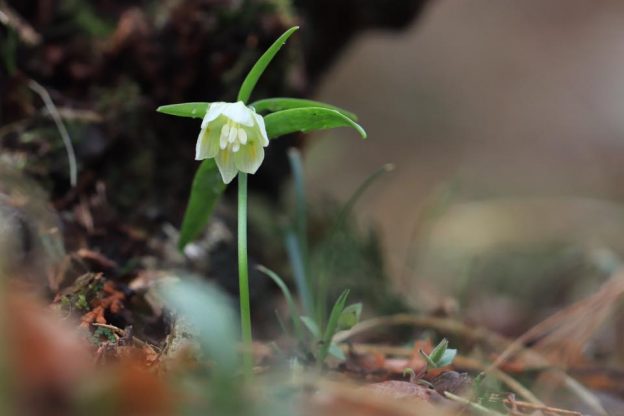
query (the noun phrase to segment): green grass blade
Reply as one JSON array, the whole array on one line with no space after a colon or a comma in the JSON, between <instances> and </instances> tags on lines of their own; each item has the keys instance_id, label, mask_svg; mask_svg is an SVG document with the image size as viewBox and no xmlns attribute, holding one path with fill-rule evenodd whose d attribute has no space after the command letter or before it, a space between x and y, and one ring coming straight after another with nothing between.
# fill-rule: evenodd
<instances>
[{"instance_id":1,"label":"green grass blade","mask_svg":"<svg viewBox=\"0 0 624 416\"><path fill-rule=\"evenodd\" d=\"M306 201L303 168L300 152L297 149L293 148L288 150L288 157L293 177L295 196L295 228L296 228L300 246L302 253L302 258L305 264L307 257L307 222Z\"/></svg>"},{"instance_id":2,"label":"green grass blade","mask_svg":"<svg viewBox=\"0 0 624 416\"><path fill-rule=\"evenodd\" d=\"M182 117L199 118L203 118L210 106L210 103L206 102L188 102L190 103L185 103L166 105L158 107L156 111L162 113Z\"/></svg>"},{"instance_id":3,"label":"green grass blade","mask_svg":"<svg viewBox=\"0 0 624 416\"><path fill-rule=\"evenodd\" d=\"M426 361L428 368L436 368L437 366L435 362L435 360L434 362L428 354L427 354L421 349L419 352L420 356Z\"/></svg>"},{"instance_id":4,"label":"green grass blade","mask_svg":"<svg viewBox=\"0 0 624 416\"><path fill-rule=\"evenodd\" d=\"M306 278L304 262L302 256L302 252L295 232L291 230L286 230L285 243L288 256L292 267L298 294L303 306L304 313L309 316L312 312L313 298Z\"/></svg>"},{"instance_id":5,"label":"green grass blade","mask_svg":"<svg viewBox=\"0 0 624 416\"><path fill-rule=\"evenodd\" d=\"M294 331L297 338L300 342L304 342L303 332L300 321L298 317L299 315L297 311L297 308L291 293L288 287L283 280L278 274L271 270L261 265L257 266L258 270L266 275L279 287L287 302L290 316L292 321Z\"/></svg>"},{"instance_id":6,"label":"green grass blade","mask_svg":"<svg viewBox=\"0 0 624 416\"><path fill-rule=\"evenodd\" d=\"M291 332L287 329L283 320L278 310L276 310L278 309L274 310L274 314L281 330L283 335L287 337L291 337Z\"/></svg>"},{"instance_id":7,"label":"green grass blade","mask_svg":"<svg viewBox=\"0 0 624 416\"><path fill-rule=\"evenodd\" d=\"M178 245L180 251L191 241L199 235L208 222L213 211L220 197L224 191L225 187L216 165L214 159L206 159L201 164L196 173L192 186L189 201L185 212L180 234L180 239Z\"/></svg>"},{"instance_id":8,"label":"green grass blade","mask_svg":"<svg viewBox=\"0 0 624 416\"><path fill-rule=\"evenodd\" d=\"M301 321L312 335L317 339L320 339L321 335L321 332L318 326L314 320L308 316L300 316Z\"/></svg>"},{"instance_id":9,"label":"green grass blade","mask_svg":"<svg viewBox=\"0 0 624 416\"><path fill-rule=\"evenodd\" d=\"M326 327L324 333L321 347L318 358L319 364L323 362L327 355L334 335L337 329L339 319L345 307L350 291L348 290L343 291L336 301L333 307Z\"/></svg>"},{"instance_id":10,"label":"green grass blade","mask_svg":"<svg viewBox=\"0 0 624 416\"><path fill-rule=\"evenodd\" d=\"M345 361L346 360L346 356L342 350L339 346L333 343L332 343L329 348L328 350L328 354L333 356L337 359L341 361Z\"/></svg>"},{"instance_id":11,"label":"green grass blade","mask_svg":"<svg viewBox=\"0 0 624 416\"><path fill-rule=\"evenodd\" d=\"M257 101L250 105L255 108L258 113L274 112L291 109L313 107L331 109L340 113L354 121L358 120L357 116L353 113L335 106L328 104L312 100L293 98L278 97L274 98L270 98Z\"/></svg>"},{"instance_id":12,"label":"green grass blade","mask_svg":"<svg viewBox=\"0 0 624 416\"><path fill-rule=\"evenodd\" d=\"M297 108L280 111L269 114L264 117L268 136L273 139L288 134L296 132L305 132L341 127L350 127L355 129L363 138L367 137L365 130L358 124L346 116L335 110L319 107L310 107L306 108Z\"/></svg>"},{"instance_id":13,"label":"green grass blade","mask_svg":"<svg viewBox=\"0 0 624 416\"><path fill-rule=\"evenodd\" d=\"M276 40L258 60L247 75L241 86L238 96L238 100L246 103L249 99L253 90L255 87L259 79L275 56L291 35L300 28L296 26L289 29Z\"/></svg>"},{"instance_id":14,"label":"green grass blade","mask_svg":"<svg viewBox=\"0 0 624 416\"><path fill-rule=\"evenodd\" d=\"M431 359L432 360L437 363L443 356L446 351L448 347L448 339L444 338L435 346L429 355Z\"/></svg>"},{"instance_id":15,"label":"green grass blade","mask_svg":"<svg viewBox=\"0 0 624 416\"><path fill-rule=\"evenodd\" d=\"M305 303L306 307L305 314L313 315L313 295L311 292L311 287L308 258L309 260L307 230L307 218L303 166L300 153L297 149L293 148L288 151L289 161L293 177L295 194L295 213L293 226L297 240L297 244L288 241L290 237L287 235L287 243L292 246L287 248L292 264L293 270L301 275L299 278L305 283L304 290L308 293L300 293L300 297ZM297 249L298 253L290 252ZM293 233L289 229L286 233ZM296 260L301 264L294 264Z\"/></svg>"}]
</instances>

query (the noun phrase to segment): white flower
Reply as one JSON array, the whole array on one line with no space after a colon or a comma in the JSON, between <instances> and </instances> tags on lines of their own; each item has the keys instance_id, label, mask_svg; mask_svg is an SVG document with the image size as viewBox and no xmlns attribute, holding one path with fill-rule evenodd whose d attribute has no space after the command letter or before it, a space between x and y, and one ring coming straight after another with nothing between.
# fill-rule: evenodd
<instances>
[{"instance_id":1,"label":"white flower","mask_svg":"<svg viewBox=\"0 0 624 416\"><path fill-rule=\"evenodd\" d=\"M263 118L253 110L240 101L235 103L217 102L211 104L203 119L196 147L196 160L214 158L225 183L230 183L239 171L251 174L255 173L264 159L264 147L268 146L269 142Z\"/></svg>"}]
</instances>

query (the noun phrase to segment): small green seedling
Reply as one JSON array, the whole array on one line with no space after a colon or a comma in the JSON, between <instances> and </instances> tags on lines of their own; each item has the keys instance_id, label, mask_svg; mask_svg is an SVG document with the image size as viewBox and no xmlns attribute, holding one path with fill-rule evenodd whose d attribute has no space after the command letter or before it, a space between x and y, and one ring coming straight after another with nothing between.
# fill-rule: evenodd
<instances>
[{"instance_id":1,"label":"small green seedling","mask_svg":"<svg viewBox=\"0 0 624 416\"><path fill-rule=\"evenodd\" d=\"M450 365L453 361L457 353L457 349L448 349L448 339L443 339L432 351L430 354L426 354L423 350L418 351L426 362L428 369L435 368L439 368L444 367Z\"/></svg>"},{"instance_id":2,"label":"small green seedling","mask_svg":"<svg viewBox=\"0 0 624 416\"><path fill-rule=\"evenodd\" d=\"M323 329L319 325L312 317L305 315L300 316L292 294L287 286L279 275L263 266L258 266L258 270L267 275L281 290L286 300L288 306L292 329L300 347L303 351L303 356L311 355L320 367L329 354L340 360L346 359L343 350L332 340L338 331L350 329L359 322L363 304L358 303L346 306L349 290L345 290L338 298L334 304L328 320Z\"/></svg>"},{"instance_id":3,"label":"small green seedling","mask_svg":"<svg viewBox=\"0 0 624 416\"><path fill-rule=\"evenodd\" d=\"M339 323L342 317L346 307L346 302L349 295L349 289L343 291L334 304L324 330L320 329L315 321L311 317L305 316L299 317L314 339L314 343L318 348L313 352L318 366L322 366L329 353L340 361L346 358L343 352L333 341L333 337L339 329Z\"/></svg>"},{"instance_id":4,"label":"small green seedling","mask_svg":"<svg viewBox=\"0 0 624 416\"><path fill-rule=\"evenodd\" d=\"M255 86L277 53L299 27L292 27L279 37L258 60L244 79L235 102L195 102L161 106L156 111L175 116L203 119L195 150L195 160L203 160L194 179L189 201L182 225L179 245L181 249L201 233L226 185L238 176L238 260L241 324L243 347L243 367L247 376L251 376L253 363L251 353L252 336L248 276L247 233L247 175L256 173L264 160L265 150L271 139L297 132L308 132L339 127L352 127L365 139L366 133L353 114L325 103L291 98L271 98L247 104Z\"/></svg>"}]
</instances>

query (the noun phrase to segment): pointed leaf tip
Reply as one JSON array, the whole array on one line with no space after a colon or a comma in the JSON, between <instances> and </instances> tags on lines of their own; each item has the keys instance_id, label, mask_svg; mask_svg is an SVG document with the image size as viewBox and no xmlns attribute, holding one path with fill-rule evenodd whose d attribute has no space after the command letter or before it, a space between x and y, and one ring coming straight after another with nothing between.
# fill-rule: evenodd
<instances>
[{"instance_id":1,"label":"pointed leaf tip","mask_svg":"<svg viewBox=\"0 0 624 416\"><path fill-rule=\"evenodd\" d=\"M366 131L357 123L348 117L335 110L321 107L306 107L302 108L294 108L276 112L269 114L264 118L268 136L271 138L276 138L288 134L296 132L301 132L305 133L317 130L329 129L339 127L350 127L354 129L365 139L367 136Z\"/></svg>"},{"instance_id":2,"label":"pointed leaf tip","mask_svg":"<svg viewBox=\"0 0 624 416\"><path fill-rule=\"evenodd\" d=\"M254 65L244 80L239 91L238 100L247 103L259 79L275 56L293 33L299 29L299 26L294 26L289 29L280 36L267 50L258 60Z\"/></svg>"},{"instance_id":3,"label":"pointed leaf tip","mask_svg":"<svg viewBox=\"0 0 624 416\"><path fill-rule=\"evenodd\" d=\"M203 118L208 110L210 103L206 102L191 102L187 103L183 103L159 106L156 110L158 112L170 115L182 117L199 118Z\"/></svg>"}]
</instances>

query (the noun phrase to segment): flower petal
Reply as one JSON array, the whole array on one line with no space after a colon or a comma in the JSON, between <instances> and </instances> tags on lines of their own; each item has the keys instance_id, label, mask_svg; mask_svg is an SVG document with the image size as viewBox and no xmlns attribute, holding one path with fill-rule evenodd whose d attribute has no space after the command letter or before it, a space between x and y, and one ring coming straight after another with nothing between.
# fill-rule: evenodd
<instances>
[{"instance_id":1,"label":"flower petal","mask_svg":"<svg viewBox=\"0 0 624 416\"><path fill-rule=\"evenodd\" d=\"M257 142L255 142L241 147L238 152L232 155L237 169L250 174L254 174L258 169L262 163L264 158L264 150L261 144Z\"/></svg>"},{"instance_id":2,"label":"flower petal","mask_svg":"<svg viewBox=\"0 0 624 416\"><path fill-rule=\"evenodd\" d=\"M196 147L196 153L195 160L201 160L215 157L219 150L219 130L212 127L207 128L203 128L200 132L197 142Z\"/></svg>"},{"instance_id":3,"label":"flower petal","mask_svg":"<svg viewBox=\"0 0 624 416\"><path fill-rule=\"evenodd\" d=\"M211 103L208 111L205 115L202 121L201 127L204 128L211 122L213 121L223 114L225 110L230 103L222 102L215 102Z\"/></svg>"},{"instance_id":4,"label":"flower petal","mask_svg":"<svg viewBox=\"0 0 624 416\"><path fill-rule=\"evenodd\" d=\"M235 122L249 127L253 126L254 122L253 113L251 109L245 105L242 101L239 101L235 103L226 103L226 107L224 108L222 114L230 119Z\"/></svg>"},{"instance_id":5,"label":"flower petal","mask_svg":"<svg viewBox=\"0 0 624 416\"><path fill-rule=\"evenodd\" d=\"M254 117L257 124L257 126L260 131L262 139L262 144L264 147L268 146L269 142L268 136L267 135L266 128L264 120L262 116L254 112Z\"/></svg>"},{"instance_id":6,"label":"flower petal","mask_svg":"<svg viewBox=\"0 0 624 416\"><path fill-rule=\"evenodd\" d=\"M221 150L217 155L215 159L218 168L221 174L223 181L227 184L231 182L237 174L238 170L235 165L234 154L227 150Z\"/></svg>"}]
</instances>

